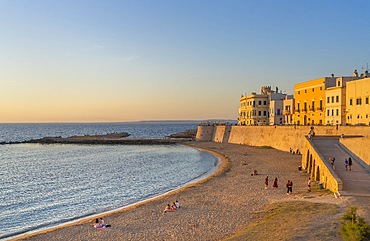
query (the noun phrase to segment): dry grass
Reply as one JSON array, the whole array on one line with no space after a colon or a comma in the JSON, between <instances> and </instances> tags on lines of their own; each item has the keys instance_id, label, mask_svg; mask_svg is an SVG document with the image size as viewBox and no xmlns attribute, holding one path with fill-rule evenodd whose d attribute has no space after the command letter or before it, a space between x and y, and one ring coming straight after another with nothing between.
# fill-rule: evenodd
<instances>
[{"instance_id":1,"label":"dry grass","mask_svg":"<svg viewBox=\"0 0 370 241\"><path fill-rule=\"evenodd\" d=\"M339 232L339 226L340 220L337 218L340 213L340 208L334 204L317 203L301 201L289 201L270 204L263 210L257 213L256 214L256 221L251 224L242 231L229 238L225 239L225 241L258 240L341 240Z\"/></svg>"}]
</instances>

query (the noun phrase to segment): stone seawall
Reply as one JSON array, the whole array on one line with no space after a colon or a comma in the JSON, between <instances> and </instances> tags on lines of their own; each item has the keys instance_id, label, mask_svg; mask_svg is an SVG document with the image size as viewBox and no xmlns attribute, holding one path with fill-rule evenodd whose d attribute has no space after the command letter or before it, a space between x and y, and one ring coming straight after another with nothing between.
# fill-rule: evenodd
<instances>
[{"instance_id":1,"label":"stone seawall","mask_svg":"<svg viewBox=\"0 0 370 241\"><path fill-rule=\"evenodd\" d=\"M304 149L304 137L310 132L310 126L198 126L196 138L197 141L209 141L247 145L256 146L269 146L284 151L289 151L291 147L294 150L300 149L300 151ZM315 135L331 136L352 135L364 136L366 138L370 137L370 127L364 126L314 126Z\"/></svg>"},{"instance_id":2,"label":"stone seawall","mask_svg":"<svg viewBox=\"0 0 370 241\"><path fill-rule=\"evenodd\" d=\"M322 183L324 187L334 192L342 191L343 187L343 181L327 165L323 158L311 141L307 136L311 129L311 126L199 126L196 140L201 141L209 141L254 146L269 146L284 151L289 151L291 147L295 153L298 149L302 156L302 166L303 170L309 173L313 180ZM315 135L327 138L333 138L338 139L342 134L346 138L340 138L340 143L350 150L354 154L364 161L364 167L369 170L370 156L368 149L370 145L370 127L362 126L314 126L313 128Z\"/></svg>"}]
</instances>

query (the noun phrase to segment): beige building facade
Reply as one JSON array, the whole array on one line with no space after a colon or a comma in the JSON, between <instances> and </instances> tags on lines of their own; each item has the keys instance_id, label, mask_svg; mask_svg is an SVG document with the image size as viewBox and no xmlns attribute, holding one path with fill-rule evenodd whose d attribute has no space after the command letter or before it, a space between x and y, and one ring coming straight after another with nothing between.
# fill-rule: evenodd
<instances>
[{"instance_id":1,"label":"beige building facade","mask_svg":"<svg viewBox=\"0 0 370 241\"><path fill-rule=\"evenodd\" d=\"M336 77L336 85L332 87L327 88L325 92L325 102L326 100L325 107L325 125L346 125L346 85L348 81L351 81L358 77Z\"/></svg>"},{"instance_id":2,"label":"beige building facade","mask_svg":"<svg viewBox=\"0 0 370 241\"><path fill-rule=\"evenodd\" d=\"M283 123L287 125L291 125L294 124L294 119L293 121L294 113L294 106L295 108L294 102L295 104L294 100L293 95L286 95L283 101L283 109L284 109L283 113L284 117L284 121Z\"/></svg>"},{"instance_id":3,"label":"beige building facade","mask_svg":"<svg viewBox=\"0 0 370 241\"><path fill-rule=\"evenodd\" d=\"M241 125L267 125L269 122L269 100L267 94L260 94L252 93L251 95L245 96L240 99L240 104L238 124Z\"/></svg>"},{"instance_id":4,"label":"beige building facade","mask_svg":"<svg viewBox=\"0 0 370 241\"><path fill-rule=\"evenodd\" d=\"M370 125L370 105L369 101L370 95L370 78L364 78L353 81L347 82L346 87L346 123L350 125Z\"/></svg>"},{"instance_id":5,"label":"beige building facade","mask_svg":"<svg viewBox=\"0 0 370 241\"><path fill-rule=\"evenodd\" d=\"M277 93L278 89L276 87L276 91L272 91L270 86L262 86L260 94L252 93L247 96L242 96L240 100L240 104L238 122L239 125L262 125L277 124L281 123L283 116L283 111L282 100L285 95L281 93ZM273 113L273 118L271 119L270 113ZM273 107L270 105L273 104Z\"/></svg>"}]
</instances>

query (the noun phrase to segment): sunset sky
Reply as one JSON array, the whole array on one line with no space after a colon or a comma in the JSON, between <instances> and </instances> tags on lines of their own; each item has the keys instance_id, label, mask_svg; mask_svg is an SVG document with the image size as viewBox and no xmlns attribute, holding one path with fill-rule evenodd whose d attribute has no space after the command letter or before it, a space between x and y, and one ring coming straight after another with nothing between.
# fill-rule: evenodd
<instances>
[{"instance_id":1,"label":"sunset sky","mask_svg":"<svg viewBox=\"0 0 370 241\"><path fill-rule=\"evenodd\" d=\"M87 0L0 0L0 122L111 122L145 120L197 120L221 118L228 119L237 119L240 95L258 91L264 85L278 87L283 93L292 94L294 84L312 79L328 76L333 73L337 76L351 76L355 68L361 73L370 61L370 35L369 22L370 1L333 1L310 0L305 1L199 0L132 0L128 1L110 0L99 1Z\"/></svg>"}]
</instances>

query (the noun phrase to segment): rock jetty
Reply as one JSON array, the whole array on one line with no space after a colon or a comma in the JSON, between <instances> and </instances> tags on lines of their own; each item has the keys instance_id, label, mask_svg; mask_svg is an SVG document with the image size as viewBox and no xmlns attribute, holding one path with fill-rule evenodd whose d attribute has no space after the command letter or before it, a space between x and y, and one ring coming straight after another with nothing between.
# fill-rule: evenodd
<instances>
[{"instance_id":1,"label":"rock jetty","mask_svg":"<svg viewBox=\"0 0 370 241\"><path fill-rule=\"evenodd\" d=\"M54 137L46 137L39 139L33 139L24 141L16 142L0 142L1 145L8 144L20 144L25 143L48 144L85 144L92 145L96 144L103 145L107 144L110 145L163 145L174 144L186 141L190 141L192 139L180 138L175 139L171 138L159 139L161 138L153 139L127 139L126 137L130 136L130 134L125 132L121 132L119 133L114 133L102 135L88 135L82 136L60 137L62 136Z\"/></svg>"}]
</instances>

